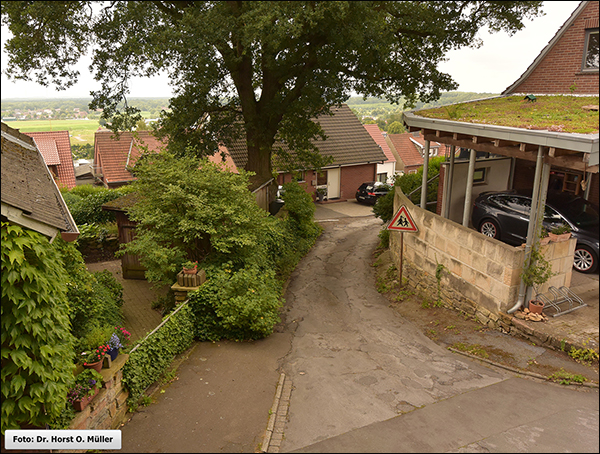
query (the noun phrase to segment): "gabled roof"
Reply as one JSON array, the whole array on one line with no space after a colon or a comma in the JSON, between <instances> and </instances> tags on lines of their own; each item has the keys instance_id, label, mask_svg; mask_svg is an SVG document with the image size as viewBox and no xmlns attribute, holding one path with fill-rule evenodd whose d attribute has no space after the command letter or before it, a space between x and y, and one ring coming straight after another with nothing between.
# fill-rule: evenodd
<instances>
[{"instance_id":1,"label":"gabled roof","mask_svg":"<svg viewBox=\"0 0 600 454\"><path fill-rule=\"evenodd\" d=\"M388 137L405 167L419 166L423 165L424 160L420 150L424 148L425 144L424 138L418 133L405 133L401 134L388 134ZM430 148L439 148L440 144L436 142L430 141Z\"/></svg>"},{"instance_id":2,"label":"gabled roof","mask_svg":"<svg viewBox=\"0 0 600 454\"><path fill-rule=\"evenodd\" d=\"M518 80L508 87L501 93L504 95L513 93L514 89L527 79L536 68L544 59L555 45L559 42L561 38L568 30L579 15L586 7L589 1L582 1L563 25L559 29L554 36L522 75L520 76Z\"/></svg>"},{"instance_id":3,"label":"gabled roof","mask_svg":"<svg viewBox=\"0 0 600 454\"><path fill-rule=\"evenodd\" d=\"M313 142L317 147L322 155L332 157L334 162L330 165L342 166L367 163L381 163L386 161L387 157L360 122L356 116L347 105L343 104L338 108L331 108L333 115L321 115L315 121L319 122L327 138L325 141L319 140ZM237 168L245 168L247 161L247 149L245 140L238 140L226 146ZM281 146L284 150L289 150L286 144L276 142L273 148Z\"/></svg>"},{"instance_id":4,"label":"gabled roof","mask_svg":"<svg viewBox=\"0 0 600 454\"><path fill-rule=\"evenodd\" d=\"M1 127L1 186L2 216L14 223L39 232L53 239L59 230L66 241L73 241L79 234L77 227L46 164L33 138L18 131L2 122Z\"/></svg>"},{"instance_id":5,"label":"gabled roof","mask_svg":"<svg viewBox=\"0 0 600 454\"><path fill-rule=\"evenodd\" d=\"M383 135L377 124L369 124L367 125L363 125L369 133L373 139L380 147L386 156L388 163L397 162Z\"/></svg>"},{"instance_id":6,"label":"gabled roof","mask_svg":"<svg viewBox=\"0 0 600 454\"><path fill-rule=\"evenodd\" d=\"M153 152L158 151L167 145L151 135L149 131L137 131L136 133L126 132L121 132L118 141L112 131L108 130L98 130L95 134L94 147L95 165L102 166L102 173L107 184L116 183L121 183L135 180L135 178L126 168L134 166L142 153L142 147L148 147L148 151Z\"/></svg>"},{"instance_id":7,"label":"gabled roof","mask_svg":"<svg viewBox=\"0 0 600 454\"><path fill-rule=\"evenodd\" d=\"M70 189L76 186L74 167L70 144L69 131L55 131L27 132L25 134L33 138L45 161L48 166L53 165L57 166L58 179L59 183L66 186Z\"/></svg>"}]
</instances>

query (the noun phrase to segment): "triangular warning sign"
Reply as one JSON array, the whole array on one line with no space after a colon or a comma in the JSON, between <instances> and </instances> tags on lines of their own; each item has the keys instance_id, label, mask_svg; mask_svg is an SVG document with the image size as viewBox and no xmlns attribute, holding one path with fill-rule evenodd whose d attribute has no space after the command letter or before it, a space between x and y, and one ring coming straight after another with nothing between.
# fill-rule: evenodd
<instances>
[{"instance_id":1,"label":"triangular warning sign","mask_svg":"<svg viewBox=\"0 0 600 454\"><path fill-rule=\"evenodd\" d=\"M392 230L406 232L418 232L418 229L415 223L407 209L403 204L397 212L392 219L387 228L388 230Z\"/></svg>"}]
</instances>

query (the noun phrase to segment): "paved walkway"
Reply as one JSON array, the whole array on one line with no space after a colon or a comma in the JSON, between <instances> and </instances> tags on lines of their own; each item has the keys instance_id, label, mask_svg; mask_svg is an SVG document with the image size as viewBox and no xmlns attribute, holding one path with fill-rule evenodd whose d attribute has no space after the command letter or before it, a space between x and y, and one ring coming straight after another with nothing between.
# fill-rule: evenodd
<instances>
[{"instance_id":1,"label":"paved walkway","mask_svg":"<svg viewBox=\"0 0 600 454\"><path fill-rule=\"evenodd\" d=\"M144 280L123 279L120 260L114 260L114 261L91 263L86 265L89 271L94 271L109 270L117 280L117 281L123 285L123 296L124 302L123 306L124 322L124 326L132 335L131 341L134 342L141 339L161 322L162 318L160 313L156 310L152 309L151 305L163 292L152 290L151 284Z\"/></svg>"}]
</instances>

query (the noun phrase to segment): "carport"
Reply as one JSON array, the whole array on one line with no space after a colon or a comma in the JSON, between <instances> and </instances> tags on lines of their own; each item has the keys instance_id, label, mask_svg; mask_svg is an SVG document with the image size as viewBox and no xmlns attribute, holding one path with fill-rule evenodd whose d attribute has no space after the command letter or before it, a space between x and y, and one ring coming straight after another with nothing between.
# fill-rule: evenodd
<instances>
[{"instance_id":1,"label":"carport","mask_svg":"<svg viewBox=\"0 0 600 454\"><path fill-rule=\"evenodd\" d=\"M447 181L453 181L455 151L457 147L470 149L470 155L462 222L463 226L468 227L472 205L473 178L477 152L483 152L513 158L513 170L516 159L520 159L535 162L535 175L533 183L532 203L523 266L529 266L534 241L541 229L550 173L552 166L581 171L585 177L586 186L583 197L588 197L592 175L599 172L599 134L580 134L527 129L494 125L469 123L447 120L421 117L412 112L406 112L403 119L409 131L420 131L425 140L424 156L428 156L430 142L434 141L449 145L451 149ZM532 289L526 288L525 284L521 281L517 303L507 311L511 314L521 307ZM423 187L427 186L428 159L424 159ZM444 200L447 201L452 191L452 185L445 186ZM427 191L423 189L420 206L425 209ZM442 217L448 218L448 203L443 204Z\"/></svg>"}]
</instances>

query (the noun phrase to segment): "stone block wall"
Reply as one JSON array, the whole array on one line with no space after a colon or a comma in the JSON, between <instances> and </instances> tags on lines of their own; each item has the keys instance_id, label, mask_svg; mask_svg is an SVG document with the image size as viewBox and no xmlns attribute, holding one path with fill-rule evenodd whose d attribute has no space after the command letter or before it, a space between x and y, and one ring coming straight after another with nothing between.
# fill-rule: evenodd
<instances>
[{"instance_id":1,"label":"stone block wall","mask_svg":"<svg viewBox=\"0 0 600 454\"><path fill-rule=\"evenodd\" d=\"M130 356L126 354L120 354L115 360L108 363L109 367L101 370L101 374L104 380L103 386L99 392L83 411L77 413L70 426L69 429L82 430L104 430L117 429L125 418L127 411L127 405L126 401L129 393L123 386L122 381L122 369Z\"/></svg>"},{"instance_id":2,"label":"stone block wall","mask_svg":"<svg viewBox=\"0 0 600 454\"><path fill-rule=\"evenodd\" d=\"M403 274L408 280L409 286L436 301L440 299L443 304L472 315L476 315L485 323L497 323L499 314L511 308L517 302L525 248L511 246L483 235L478 232L415 206L397 188L394 203L395 212L402 205L406 206L418 228L419 233L404 233ZM557 287L570 285L574 250L576 241L572 239L563 243L551 243L540 248L556 274L540 289L543 293L551 284ZM392 231L390 237L390 248L396 267L400 265L400 233ZM439 282L435 272L440 269Z\"/></svg>"}]
</instances>

